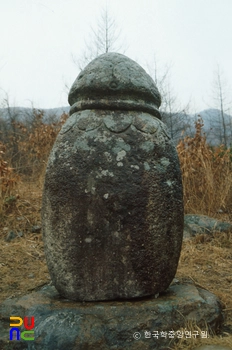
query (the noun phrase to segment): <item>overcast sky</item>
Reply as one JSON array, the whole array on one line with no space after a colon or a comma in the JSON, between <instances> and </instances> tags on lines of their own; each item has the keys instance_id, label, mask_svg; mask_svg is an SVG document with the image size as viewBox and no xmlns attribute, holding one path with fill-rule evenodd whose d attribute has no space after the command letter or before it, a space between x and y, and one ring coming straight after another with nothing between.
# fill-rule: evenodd
<instances>
[{"instance_id":1,"label":"overcast sky","mask_svg":"<svg viewBox=\"0 0 232 350\"><path fill-rule=\"evenodd\" d=\"M177 97L183 107L191 100L191 111L197 112L209 107L214 107L212 96L212 84L215 69L218 63L229 86L232 87L232 0L108 0L109 13L113 16L118 26L121 30L121 38L126 49L125 54L139 63L147 70L148 63L152 66L155 55L161 72L165 65L171 65L171 79L172 91ZM67 98L67 86L70 87L78 74L79 70L72 57L78 58L84 51L92 28L96 27L101 11L106 6L106 0L0 0L0 90L0 105L4 95L4 90L8 94L11 105L30 107L32 102L35 108L50 108L68 105Z\"/></svg>"}]
</instances>

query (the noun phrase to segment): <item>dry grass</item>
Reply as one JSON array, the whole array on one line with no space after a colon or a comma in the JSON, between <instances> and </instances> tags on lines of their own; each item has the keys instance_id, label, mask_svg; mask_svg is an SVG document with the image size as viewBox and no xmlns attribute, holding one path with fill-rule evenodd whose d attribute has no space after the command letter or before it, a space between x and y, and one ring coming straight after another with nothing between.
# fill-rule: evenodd
<instances>
[{"instance_id":1,"label":"dry grass","mask_svg":"<svg viewBox=\"0 0 232 350\"><path fill-rule=\"evenodd\" d=\"M232 287L232 277L231 273L232 269L232 233L215 233L213 237L209 237L208 235L199 235L192 239L183 242L181 255L176 276L180 281L188 281L201 288L208 290L218 296L222 303L225 317L224 328L222 334L206 339L182 339L175 349L191 349L192 344L217 344L232 345L232 301L231 297ZM193 330L198 326L192 325Z\"/></svg>"},{"instance_id":2,"label":"dry grass","mask_svg":"<svg viewBox=\"0 0 232 350\"><path fill-rule=\"evenodd\" d=\"M232 169L230 155L230 150L225 150L223 145L216 147L211 147L206 143L206 139L202 132L203 123L199 118L195 125L196 131L195 136L191 138L187 136L178 144L177 148L182 170L182 176L184 188L184 194L185 212L188 213L208 214L213 215L220 210L228 211L231 207Z\"/></svg>"},{"instance_id":3,"label":"dry grass","mask_svg":"<svg viewBox=\"0 0 232 350\"><path fill-rule=\"evenodd\" d=\"M59 121L48 124L43 121L43 112L39 110L34 112L34 118L33 123L29 126L22 122L14 123L15 132L17 136L17 154L13 156L11 154L13 149L15 148L15 137L12 137L12 142L13 143L9 142L9 158L11 156L16 164L16 170L22 174L35 178L41 175L41 171L45 169L48 157L57 135L68 116L65 112L60 117Z\"/></svg>"},{"instance_id":4,"label":"dry grass","mask_svg":"<svg viewBox=\"0 0 232 350\"><path fill-rule=\"evenodd\" d=\"M4 153L0 153L1 177L1 189L0 204L1 208L0 235L0 300L29 292L34 288L50 281L44 254L42 237L41 233L31 233L32 226L41 224L40 214L43 182L42 177L43 166L39 173L35 171L33 181L31 177L23 177L21 181L14 170L10 167L4 158ZM186 213L196 213L209 214L220 219L232 222L229 199L231 198L231 164L228 151L224 151L223 147L211 148L206 144L205 138L201 134L201 120L196 125L196 135L192 139L187 137L179 143L178 148L183 177L185 209ZM232 233L215 233L213 237L205 235L200 235L188 241L184 240L176 278L182 281L189 281L216 294L222 300L225 316L225 326L222 333L208 339L180 339L177 344L173 345L171 349L191 349L195 346L202 344L211 344L232 345L232 301L231 297L232 287ZM25 144L27 138L23 139L22 150L29 153L28 164L38 164L41 158L40 165L44 164L51 147L51 139L46 143L44 139L46 135L41 132L44 127L40 124L39 133L34 130L28 133L28 141L31 146ZM23 237L19 236L9 242L4 241L9 230L18 233L23 232ZM197 330L197 325L191 324L186 324L186 329ZM37 142L40 146L44 143L43 154L37 152L38 147ZM217 209L223 209L224 213L219 214ZM32 146L34 151L28 152ZM6 201L10 196L14 199Z\"/></svg>"},{"instance_id":5,"label":"dry grass","mask_svg":"<svg viewBox=\"0 0 232 350\"><path fill-rule=\"evenodd\" d=\"M6 148L4 144L0 142L0 217L9 204L17 199L17 187L20 181L20 177L15 171L12 167L10 167L8 163L5 159L5 156Z\"/></svg>"},{"instance_id":6,"label":"dry grass","mask_svg":"<svg viewBox=\"0 0 232 350\"><path fill-rule=\"evenodd\" d=\"M172 350L191 350L201 345L215 345L232 346L232 339L231 335L228 336L224 333L223 335L217 336L211 336L207 338L202 338L198 336L197 338L192 337L188 339L184 337L180 339L174 344L169 348ZM186 326L183 330L189 330L193 334L194 331L198 331L200 335L202 330L195 324L187 321ZM206 330L209 335L209 330L206 325L204 331Z\"/></svg>"},{"instance_id":7,"label":"dry grass","mask_svg":"<svg viewBox=\"0 0 232 350\"><path fill-rule=\"evenodd\" d=\"M0 231L0 301L10 296L14 296L28 292L31 288L49 281L49 276L45 260L42 237L41 233L31 233L32 227L41 225L40 213L41 203L41 184L26 182L28 183L21 183L19 190L19 196L15 202L5 211L5 216L1 222ZM19 235L10 242L4 240L10 230ZM24 234L20 238L20 232Z\"/></svg>"}]
</instances>

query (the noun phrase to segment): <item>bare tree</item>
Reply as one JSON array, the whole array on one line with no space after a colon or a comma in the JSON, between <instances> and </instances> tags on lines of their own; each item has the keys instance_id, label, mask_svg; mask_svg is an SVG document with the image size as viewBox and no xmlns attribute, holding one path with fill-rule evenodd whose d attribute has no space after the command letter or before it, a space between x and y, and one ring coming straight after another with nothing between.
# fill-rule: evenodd
<instances>
[{"instance_id":1,"label":"bare tree","mask_svg":"<svg viewBox=\"0 0 232 350\"><path fill-rule=\"evenodd\" d=\"M162 67L158 66L157 58L154 56L153 62L148 66L148 70L150 74L155 82L158 89L161 95L162 104L160 108L161 118L168 127L172 138L175 143L179 143L178 142L181 136L183 130L186 131L190 126L190 122L189 118L187 114L189 106L189 103L184 107L182 107L177 97L174 93L174 89L172 88L170 76L171 70L171 65L166 65Z\"/></svg>"},{"instance_id":2,"label":"bare tree","mask_svg":"<svg viewBox=\"0 0 232 350\"><path fill-rule=\"evenodd\" d=\"M19 112L17 108L11 107L10 106L9 96L7 92L4 91L5 97L3 98L2 105L0 123L0 139L3 143L7 143L8 145L7 153L13 165L17 164L18 148L18 142L19 136L18 131L16 125L19 119Z\"/></svg>"},{"instance_id":3,"label":"bare tree","mask_svg":"<svg viewBox=\"0 0 232 350\"><path fill-rule=\"evenodd\" d=\"M213 98L215 102L215 106L218 111L218 124L216 120L213 122L215 130L220 141L220 143L224 144L226 148L228 147L231 142L231 116L228 120L228 114L230 110L231 102L228 98L229 90L228 84L220 67L217 63L217 67L214 73L214 78L212 92L213 90Z\"/></svg>"},{"instance_id":4,"label":"bare tree","mask_svg":"<svg viewBox=\"0 0 232 350\"><path fill-rule=\"evenodd\" d=\"M110 13L107 5L101 12L100 16L98 20L96 28L92 27L88 41L86 43L86 48L83 54L77 59L73 57L74 62L79 68L81 70L92 60L98 56L102 54L110 52L121 51L123 46L120 39L121 33L119 29L115 19Z\"/></svg>"}]
</instances>

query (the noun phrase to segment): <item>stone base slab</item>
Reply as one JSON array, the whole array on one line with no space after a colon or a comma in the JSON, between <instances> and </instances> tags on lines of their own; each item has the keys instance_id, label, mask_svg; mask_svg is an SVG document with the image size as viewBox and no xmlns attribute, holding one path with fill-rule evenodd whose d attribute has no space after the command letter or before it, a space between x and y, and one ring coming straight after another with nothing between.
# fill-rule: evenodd
<instances>
[{"instance_id":1,"label":"stone base slab","mask_svg":"<svg viewBox=\"0 0 232 350\"><path fill-rule=\"evenodd\" d=\"M192 284L177 284L170 285L165 293L157 297L138 299L127 301L75 302L63 299L52 285L46 285L38 290L19 298L7 299L0 305L0 350L23 350L27 349L36 350L61 350L65 349L74 350L111 350L115 349L122 350L146 350L165 349L178 339L176 332L186 326L186 322L193 321L204 331L208 325L214 333L222 324L223 318L221 305L219 299L213 294L206 290L198 288ZM10 321L10 316L34 316L35 323L34 330L34 340L30 341L20 340L9 341ZM174 331L174 337L171 339L171 331ZM23 332L24 326L18 327ZM167 332L167 338L162 332Z\"/></svg>"}]
</instances>

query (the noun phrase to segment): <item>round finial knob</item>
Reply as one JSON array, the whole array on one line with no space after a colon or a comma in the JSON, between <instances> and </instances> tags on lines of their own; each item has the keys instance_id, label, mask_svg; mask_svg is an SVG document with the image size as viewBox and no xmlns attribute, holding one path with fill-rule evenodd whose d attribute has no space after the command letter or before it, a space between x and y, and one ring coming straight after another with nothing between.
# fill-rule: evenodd
<instances>
[{"instance_id":1,"label":"round finial knob","mask_svg":"<svg viewBox=\"0 0 232 350\"><path fill-rule=\"evenodd\" d=\"M98 57L88 64L84 70L80 73L71 88L68 99L71 106L70 115L80 110L89 109L134 110L148 112L160 118L158 109L161 103L161 98L158 90L152 78L147 74L145 70L134 61L124 55L116 53L107 53Z\"/></svg>"}]
</instances>

